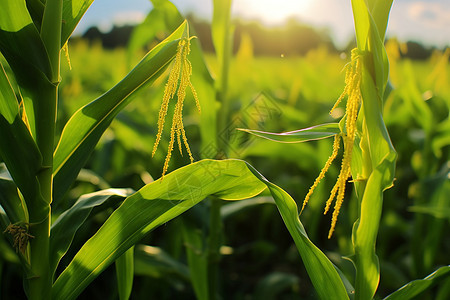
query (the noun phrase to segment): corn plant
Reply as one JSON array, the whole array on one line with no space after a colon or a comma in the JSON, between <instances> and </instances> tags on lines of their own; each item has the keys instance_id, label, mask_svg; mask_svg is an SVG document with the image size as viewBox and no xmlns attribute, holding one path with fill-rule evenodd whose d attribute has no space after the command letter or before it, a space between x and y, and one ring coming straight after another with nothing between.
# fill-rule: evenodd
<instances>
[{"instance_id":1,"label":"corn plant","mask_svg":"<svg viewBox=\"0 0 450 300\"><path fill-rule=\"evenodd\" d=\"M358 217L353 227L352 240L354 253L349 258L355 267L356 273L353 295L355 299L373 299L378 286L380 275L379 264L375 249L376 241L382 209L383 191L393 186L396 159L397 155L391 142L382 115L384 103L392 89L388 81L389 67L386 51L383 45L392 1L353 0L352 5L356 32L357 48L352 50L351 59L345 69L345 89L329 113L334 110L344 98L347 98L344 118L338 123L323 124L300 130L278 134L245 129L243 130L260 137L280 142L300 142L334 136L332 153L303 201L302 212L316 188L337 156L340 146L340 140L343 141L344 151L339 175L326 203L324 214L328 212L336 197L328 238L332 237L344 198L347 180L351 177L358 200ZM448 267L443 267L423 280L411 283L386 298L391 299L408 299L422 292L431 281L448 274ZM327 298L332 298L329 294Z\"/></svg>"},{"instance_id":2,"label":"corn plant","mask_svg":"<svg viewBox=\"0 0 450 300\"><path fill-rule=\"evenodd\" d=\"M201 109L201 137L214 142L216 115L215 105L206 95L214 92L212 79L204 65L196 61L193 50L192 66L189 61L190 43L195 46L186 21L179 21L171 34L147 53L137 65L115 86L74 113L59 134L54 130L58 112L58 89L60 81L60 56L76 26L93 0L29 0L1 0L0 5L0 50L5 62L0 71L0 156L3 162L1 170L0 224L5 236L16 252L23 270L24 289L28 299L75 299L101 273L111 264L116 263L119 297L129 299L133 280L133 246L155 228L173 219L205 199L212 198L211 226L220 227L220 200L239 200L251 198L268 189L274 199L283 220L294 241L318 296L322 299L349 299L355 292L358 299L371 299L376 291L379 274L374 246L381 209L382 191L392 184L395 155L382 119L381 109L387 86L387 61L382 44L391 2L353 1L358 44L348 73L357 79L348 81L345 93L363 103L357 117L357 103L340 124L326 124L285 135L273 135L279 139L309 140L336 136L344 140L345 151L342 178L337 188L338 203L343 199L342 183L352 174L360 200L360 217L355 226L354 239L357 276L354 288L323 252L312 243L299 219L297 205L290 195L269 181L245 161L232 159L216 160L206 158L165 174L176 135L180 153L183 145L190 151L185 135L182 114L185 90L189 86ZM136 191L129 189L108 189L81 196L71 207L60 213L55 213L55 206L61 203L105 131L123 108L134 99L132 95L161 77L167 68L171 69L159 120L159 131L161 133L170 99L176 97L175 113L172 125L168 154L161 178ZM215 32L216 43L221 48L222 76L217 88L222 94L218 99L226 103L227 67L229 56L228 17L218 14ZM84 242L80 249L73 249L72 242L78 230L89 219L94 208L107 210L111 201L117 206L95 234ZM205 288L204 281L218 269L216 263L205 275L192 268L190 276L199 300L216 298L215 279ZM422 281L414 282L391 296L394 300L419 292L450 271L444 267ZM211 234L207 263L216 261L220 232ZM76 253L68 265L59 263L70 249ZM231 1L215 1L217 10L230 7ZM200 68L202 76L195 77L196 68ZM171 6L168 1L154 1L163 5ZM187 229L186 237L196 239ZM199 259L191 255L192 262Z\"/></svg>"}]
</instances>

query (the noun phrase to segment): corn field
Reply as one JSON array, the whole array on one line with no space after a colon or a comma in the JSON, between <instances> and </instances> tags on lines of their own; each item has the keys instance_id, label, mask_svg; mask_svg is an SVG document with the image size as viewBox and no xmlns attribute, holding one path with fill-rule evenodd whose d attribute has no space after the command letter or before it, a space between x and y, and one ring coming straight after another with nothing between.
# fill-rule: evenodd
<instances>
[{"instance_id":1,"label":"corn field","mask_svg":"<svg viewBox=\"0 0 450 300\"><path fill-rule=\"evenodd\" d=\"M194 30L169 0L152 0L153 8L143 22L135 28L126 49L104 50L99 44L68 40L93 0L1 0L0 8L0 221L0 299L438 299L450 299L450 196L450 49L435 52L426 62L401 58L408 50L403 43L385 36L393 0L351 0L355 27L356 47L350 52L339 55L322 46L302 56L255 57L251 39L243 34L236 54L233 50L232 0L213 0L212 38L215 54L203 52ZM154 41L164 31L164 40Z\"/></svg>"}]
</instances>

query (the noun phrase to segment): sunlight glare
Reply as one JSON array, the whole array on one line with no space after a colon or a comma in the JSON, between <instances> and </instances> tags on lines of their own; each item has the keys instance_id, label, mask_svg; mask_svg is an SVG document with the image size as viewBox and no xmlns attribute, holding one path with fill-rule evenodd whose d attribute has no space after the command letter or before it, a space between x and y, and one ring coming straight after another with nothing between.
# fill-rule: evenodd
<instances>
[{"instance_id":1,"label":"sunlight glare","mask_svg":"<svg viewBox=\"0 0 450 300\"><path fill-rule=\"evenodd\" d=\"M256 18L267 24L273 25L282 23L291 17L305 16L312 1L313 0L240 0L235 2L235 8L238 15L241 15L247 18Z\"/></svg>"}]
</instances>

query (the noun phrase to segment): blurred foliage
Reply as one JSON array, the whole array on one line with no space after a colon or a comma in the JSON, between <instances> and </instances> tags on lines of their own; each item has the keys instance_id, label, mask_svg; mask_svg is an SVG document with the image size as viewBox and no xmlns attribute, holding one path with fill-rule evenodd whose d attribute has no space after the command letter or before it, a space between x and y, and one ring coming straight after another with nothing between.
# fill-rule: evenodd
<instances>
[{"instance_id":1,"label":"blurred foliage","mask_svg":"<svg viewBox=\"0 0 450 300\"><path fill-rule=\"evenodd\" d=\"M381 283L376 297L383 297L413 279L422 278L439 267L450 263L449 215L450 119L449 52L436 51L425 61L413 61L402 58L409 48L392 39L387 45L391 69L391 82L394 88L384 107L387 125L394 145L399 155L395 186L386 192L377 248L381 264ZM239 36L239 46L230 67L229 93L233 118L226 131L220 133L232 142L230 156L245 159L275 184L280 185L298 201L302 200L330 153L331 140L324 140L301 144L281 144L251 137L235 130L236 127L276 132L288 131L337 120L342 112L330 116L327 112L341 92L344 75L341 71L347 61L346 54L338 55L326 44L306 52L304 56L294 55L302 52L284 52L284 56L258 56L261 47L248 32ZM229 299L251 299L268 291L272 299L315 299L315 293L290 237L272 204L262 200L261 205L249 206L228 216L225 221L225 238L221 266L222 296ZM138 95L117 118L106 132L72 190L55 210L70 207L80 195L107 187L130 187L136 190L160 176L164 158L164 150L151 157L150 153L155 140L158 112L165 82L164 76L150 87L141 90ZM158 247L137 246L135 278L131 299L171 299L175 298L194 299L194 293L188 278L182 233L183 222L191 222L205 226L202 212L207 204L201 204L178 220L158 228L141 242ZM129 68L125 49L105 50L100 44L77 40L69 44L72 71L63 60L58 122L63 125L76 109L104 92L126 74ZM332 166L329 178L318 187L302 217L310 237L350 279L354 276L352 264L340 256L351 253L351 229L356 211L351 189L338 223L335 236L329 241L326 237L330 219L321 215L323 204L338 172L337 166ZM1 250L3 259L12 263L3 266L1 296L6 299L21 289L20 271L13 253ZM81 297L112 299L117 298L117 290L111 287L115 279L114 268L109 268L88 287ZM185 120L186 132L196 160L200 158L200 143L199 118L193 101L186 101ZM86 237L92 235L108 214L103 212L82 227L74 242L76 249ZM444 299L450 291L436 288L420 299ZM174 153L172 169L189 163L188 158ZM215 57L207 56L207 61L213 75L216 69ZM167 148L168 135L162 141L162 147ZM1 236L0 249L5 248Z\"/></svg>"},{"instance_id":2,"label":"blurred foliage","mask_svg":"<svg viewBox=\"0 0 450 300\"><path fill-rule=\"evenodd\" d=\"M292 17L282 24L275 26L267 26L255 21L251 21L240 19L235 19L233 25L235 29L233 47L233 52L237 53L244 35L248 37L252 42L254 46L254 53L256 56L303 55L314 49L326 47L328 51L333 53L348 52L356 46L356 40L353 38L348 41L346 46L342 49L334 44L330 30L325 27L321 28L312 26ZM119 47L126 47L135 26L131 25L115 26L108 32L102 32L96 27L91 27L83 33L82 37L78 36L71 37L72 41L82 38L95 43L100 43L104 48L111 49ZM202 46L203 51L210 53L214 53L214 48L211 36L211 26L209 22L195 16L191 14L187 16L189 22L194 29ZM435 47L425 45L420 42L411 40L404 43L408 50L400 54L404 58L409 58L415 60L425 60L430 58L435 50L440 50ZM155 39L160 42L167 33L162 30L155 32ZM156 27L146 29L154 31ZM395 39L395 37L388 37L388 39Z\"/></svg>"}]
</instances>

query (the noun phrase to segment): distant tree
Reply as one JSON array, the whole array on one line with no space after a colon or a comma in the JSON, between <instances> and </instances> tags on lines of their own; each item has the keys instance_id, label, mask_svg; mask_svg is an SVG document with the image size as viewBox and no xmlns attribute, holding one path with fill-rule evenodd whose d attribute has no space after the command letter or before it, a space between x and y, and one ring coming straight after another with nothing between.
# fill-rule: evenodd
<instances>
[{"instance_id":1,"label":"distant tree","mask_svg":"<svg viewBox=\"0 0 450 300\"><path fill-rule=\"evenodd\" d=\"M92 42L93 41L100 40L103 47L109 49L119 47L125 47L127 44L134 26L130 25L126 25L122 26L114 26L110 31L106 33L102 33L97 27L91 27L83 34L82 38L86 39Z\"/></svg>"},{"instance_id":2,"label":"distant tree","mask_svg":"<svg viewBox=\"0 0 450 300\"><path fill-rule=\"evenodd\" d=\"M406 43L407 49L407 53L404 53L403 56L411 59L422 60L428 59L431 55L433 49L429 48L426 48L423 44L413 41L409 41Z\"/></svg>"}]
</instances>

